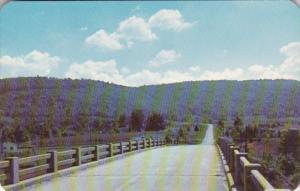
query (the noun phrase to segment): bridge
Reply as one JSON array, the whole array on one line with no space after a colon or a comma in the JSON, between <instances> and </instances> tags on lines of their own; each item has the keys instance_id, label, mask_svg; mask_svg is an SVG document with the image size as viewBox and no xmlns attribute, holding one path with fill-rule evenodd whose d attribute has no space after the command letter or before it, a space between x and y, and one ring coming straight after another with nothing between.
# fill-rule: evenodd
<instances>
[{"instance_id":1,"label":"bridge","mask_svg":"<svg viewBox=\"0 0 300 191\"><path fill-rule=\"evenodd\" d=\"M8 191L12 190L29 191L40 191L65 190L80 191L85 190L92 191L105 190L103 191L144 190L191 190L215 191L240 190L248 191L263 190L273 191L277 190L259 173L259 164L253 164L248 161L245 153L240 153L237 147L228 142L224 139L220 139L219 144L215 146L213 136L213 126L209 125L204 139L201 145L171 145L165 146L164 140L148 140L98 146L93 147L79 148L60 152L54 151L48 153L44 155L19 159L15 157L11 158L7 161L0 161L0 169L6 168L10 172L4 175L0 173L0 178L5 179L9 184L3 187ZM21 169L20 164L46 159L46 163L33 167ZM34 173L44 171L44 174L38 176ZM35 174L31 179L25 176L29 174ZM62 165L70 165L63 169ZM66 158L60 156L72 156Z\"/></svg>"}]
</instances>

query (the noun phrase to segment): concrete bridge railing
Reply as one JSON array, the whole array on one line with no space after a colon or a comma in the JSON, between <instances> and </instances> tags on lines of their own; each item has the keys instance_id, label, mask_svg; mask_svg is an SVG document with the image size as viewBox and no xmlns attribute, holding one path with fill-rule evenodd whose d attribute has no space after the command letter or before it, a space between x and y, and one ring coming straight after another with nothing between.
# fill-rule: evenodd
<instances>
[{"instance_id":1,"label":"concrete bridge railing","mask_svg":"<svg viewBox=\"0 0 300 191\"><path fill-rule=\"evenodd\" d=\"M165 140L159 140L145 139L141 141L133 141L116 143L112 143L105 145L99 145L84 147L77 147L69 150L61 151L52 150L44 154L22 158L14 157L7 158L6 160L0 162L0 183L3 185L13 185L25 180L43 175L50 173L54 173L60 170L65 169L76 166L106 158L121 154L148 148L165 145Z\"/></svg>"},{"instance_id":2,"label":"concrete bridge railing","mask_svg":"<svg viewBox=\"0 0 300 191\"><path fill-rule=\"evenodd\" d=\"M272 186L265 177L261 174L260 169L261 169L261 165L257 163L251 163L247 158L247 153L241 152L239 147L233 144L227 139L222 137L218 141L218 148L221 154L223 164L230 190L233 191L239 190L246 191L291 191L288 189L277 189Z\"/></svg>"}]
</instances>

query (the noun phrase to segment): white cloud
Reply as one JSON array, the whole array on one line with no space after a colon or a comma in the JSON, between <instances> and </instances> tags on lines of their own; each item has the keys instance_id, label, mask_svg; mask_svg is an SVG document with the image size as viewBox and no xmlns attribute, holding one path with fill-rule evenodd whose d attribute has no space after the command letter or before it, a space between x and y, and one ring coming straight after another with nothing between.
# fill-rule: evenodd
<instances>
[{"instance_id":1,"label":"white cloud","mask_svg":"<svg viewBox=\"0 0 300 191\"><path fill-rule=\"evenodd\" d=\"M121 73L125 74L129 74L130 73L130 69L126 67L124 67L121 69Z\"/></svg>"},{"instance_id":2,"label":"white cloud","mask_svg":"<svg viewBox=\"0 0 300 191\"><path fill-rule=\"evenodd\" d=\"M199 67L191 67L187 69L187 71L168 70L164 72L154 71L148 70L146 69L132 73L130 70L123 68L119 70L117 64L115 60L101 61L93 61L89 60L81 64L76 63L71 65L69 69L65 75L65 77L76 78L85 78L97 80L107 81L119 84L133 86L164 83L168 83L184 81L205 80L233 79L244 77L243 76L243 70L239 69L232 70L228 69L219 72L205 71L199 74Z\"/></svg>"},{"instance_id":3,"label":"white cloud","mask_svg":"<svg viewBox=\"0 0 300 191\"><path fill-rule=\"evenodd\" d=\"M280 52L284 54L289 57L295 56L298 57L300 56L300 42L292 42L290 43L289 43L286 45L280 48Z\"/></svg>"},{"instance_id":4,"label":"white cloud","mask_svg":"<svg viewBox=\"0 0 300 191\"><path fill-rule=\"evenodd\" d=\"M250 76L252 76L261 79L275 79L282 78L282 77L278 69L272 65L267 66L257 65L253 65L249 67L248 70L250 72Z\"/></svg>"},{"instance_id":5,"label":"white cloud","mask_svg":"<svg viewBox=\"0 0 300 191\"><path fill-rule=\"evenodd\" d=\"M280 72L284 74L285 77L289 78L296 79L300 80L300 42L292 42L284 46L279 51L287 56L283 63L282 63L279 67Z\"/></svg>"},{"instance_id":6,"label":"white cloud","mask_svg":"<svg viewBox=\"0 0 300 191\"><path fill-rule=\"evenodd\" d=\"M202 73L198 79L201 80L225 80L223 79L232 80L238 79L240 80L245 79L245 74L244 70L240 68L232 69L227 68L221 71L211 71L207 70Z\"/></svg>"},{"instance_id":7,"label":"white cloud","mask_svg":"<svg viewBox=\"0 0 300 191\"><path fill-rule=\"evenodd\" d=\"M0 69L4 72L1 72L2 77L28 76L34 76L38 75L45 76L49 75L50 73L53 69L58 67L58 65L61 61L60 57L54 56L50 56L50 54L46 52L42 52L35 50L23 56L13 57L6 55L1 57L0 60Z\"/></svg>"},{"instance_id":8,"label":"white cloud","mask_svg":"<svg viewBox=\"0 0 300 191\"><path fill-rule=\"evenodd\" d=\"M286 56L285 60L279 65L278 66L270 65L265 66L259 65L253 65L248 68L248 71L251 72L250 76L254 78L267 79L293 79L300 80L300 43L298 42L292 42L280 48L280 52Z\"/></svg>"},{"instance_id":9,"label":"white cloud","mask_svg":"<svg viewBox=\"0 0 300 191\"><path fill-rule=\"evenodd\" d=\"M65 73L65 77L76 78L85 78L106 81L124 85L135 86L153 84L200 80L224 80L222 79L233 80L262 79L293 79L300 80L300 57L299 53L300 47L300 42L293 42L283 46L279 51L287 57L279 65L259 65L255 64L245 68L227 68L217 71L204 69L197 65L189 67L182 71L174 69L163 71L146 69L135 72L130 71L130 69L125 67L118 68L117 62L113 59L104 61L98 61L88 60L82 63L75 63L71 64ZM0 61L1 77L32 76L40 75L43 76L50 76L54 69L57 69L61 59L56 56L52 56L48 53L35 50L26 55L14 57L7 55L0 57ZM157 65L161 65L174 62L180 57L180 54L173 50L162 50L148 63L160 63Z\"/></svg>"},{"instance_id":10,"label":"white cloud","mask_svg":"<svg viewBox=\"0 0 300 191\"><path fill-rule=\"evenodd\" d=\"M116 66L118 66L117 65L116 61L112 59L113 60L103 61L96 61L88 60L81 64L75 63L71 65L65 75L65 77L73 78L73 79L77 78L81 78L99 80L121 84L124 84L123 77L120 73Z\"/></svg>"},{"instance_id":11,"label":"white cloud","mask_svg":"<svg viewBox=\"0 0 300 191\"><path fill-rule=\"evenodd\" d=\"M103 30L102 29L98 31L90 36L86 38L85 42L90 45L94 45L101 49L110 50L117 50L122 49L123 46L121 45L120 40L120 36L115 33L109 34L108 34Z\"/></svg>"},{"instance_id":12,"label":"white cloud","mask_svg":"<svg viewBox=\"0 0 300 191\"><path fill-rule=\"evenodd\" d=\"M162 83L161 80L161 74L157 72L153 72L148 70L144 70L134 73L130 74L124 77L126 84L124 85L136 86L150 84L155 84Z\"/></svg>"},{"instance_id":13,"label":"white cloud","mask_svg":"<svg viewBox=\"0 0 300 191\"><path fill-rule=\"evenodd\" d=\"M181 31L190 27L195 23L191 23L185 22L180 12L181 11L176 10L162 9L150 17L149 21L149 25L154 28L156 27L157 28L176 31Z\"/></svg>"},{"instance_id":14,"label":"white cloud","mask_svg":"<svg viewBox=\"0 0 300 191\"><path fill-rule=\"evenodd\" d=\"M202 69L199 65L188 67L183 71L179 71L174 69L165 71L154 71L147 69L135 72L131 72L128 68L124 68L118 69L117 64L115 60L101 61L87 61L82 64L74 64L70 66L69 70L66 74L66 77L77 78L89 78L91 79L108 81L123 85L136 86L154 84L178 82L184 81L207 80L237 80L260 79L293 79L300 80L300 66L298 50L300 50L300 43L290 43L280 49L280 52L286 55L285 61L278 65L252 65L247 68L227 68L217 71ZM180 54L173 50L161 50L149 63L156 65L161 65L174 62L180 57Z\"/></svg>"},{"instance_id":15,"label":"white cloud","mask_svg":"<svg viewBox=\"0 0 300 191\"><path fill-rule=\"evenodd\" d=\"M149 61L149 66L153 66L156 67L172 63L176 62L181 56L182 55L174 50L161 50L161 51L157 53L157 54L153 59Z\"/></svg>"},{"instance_id":16,"label":"white cloud","mask_svg":"<svg viewBox=\"0 0 300 191\"><path fill-rule=\"evenodd\" d=\"M135 42L140 41L152 41L158 39L157 35L151 30L154 28L158 28L168 30L177 31L181 31L190 27L193 26L194 23L185 22L181 14L178 10L170 10L164 9L157 12L150 17L150 19L146 19L136 16L132 16L122 21L118 24L118 28L110 34L101 29L86 38L85 42L88 44L92 44L101 49L115 50L119 50L123 48L125 43L129 49Z\"/></svg>"},{"instance_id":17,"label":"white cloud","mask_svg":"<svg viewBox=\"0 0 300 191\"><path fill-rule=\"evenodd\" d=\"M200 66L192 66L188 68L188 70L194 73L199 72L201 72L202 71Z\"/></svg>"},{"instance_id":18,"label":"white cloud","mask_svg":"<svg viewBox=\"0 0 300 191\"><path fill-rule=\"evenodd\" d=\"M156 34L153 33L150 28L147 22L142 18L136 17L137 16L133 16L129 18L121 22L120 22L118 27L117 32L121 37L121 38L126 40L129 41L135 40L144 41L151 41L157 39Z\"/></svg>"}]
</instances>

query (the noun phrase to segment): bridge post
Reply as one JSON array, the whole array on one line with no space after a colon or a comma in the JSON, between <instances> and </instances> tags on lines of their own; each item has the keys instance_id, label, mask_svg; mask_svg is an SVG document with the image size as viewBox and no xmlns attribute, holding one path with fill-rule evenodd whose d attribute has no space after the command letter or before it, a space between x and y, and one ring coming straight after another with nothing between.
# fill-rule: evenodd
<instances>
[{"instance_id":1,"label":"bridge post","mask_svg":"<svg viewBox=\"0 0 300 191\"><path fill-rule=\"evenodd\" d=\"M100 156L99 147L99 145L97 145L95 146L94 159L95 161L99 160Z\"/></svg>"},{"instance_id":2,"label":"bridge post","mask_svg":"<svg viewBox=\"0 0 300 191\"><path fill-rule=\"evenodd\" d=\"M120 153L121 155L124 151L123 150L123 144L124 143L120 142Z\"/></svg>"},{"instance_id":3,"label":"bridge post","mask_svg":"<svg viewBox=\"0 0 300 191\"><path fill-rule=\"evenodd\" d=\"M229 155L229 167L231 172L234 172L234 152L235 150L239 150L239 147L237 146L230 146Z\"/></svg>"},{"instance_id":4,"label":"bridge post","mask_svg":"<svg viewBox=\"0 0 300 191\"><path fill-rule=\"evenodd\" d=\"M10 163L9 167L10 177L9 181L11 184L15 184L19 182L19 161L18 157L10 157L6 159L9 160L9 165Z\"/></svg>"},{"instance_id":5,"label":"bridge post","mask_svg":"<svg viewBox=\"0 0 300 191\"><path fill-rule=\"evenodd\" d=\"M225 152L225 156L227 161L228 161L228 165L230 161L230 147L232 146L236 146L232 143L228 143L230 144L227 144Z\"/></svg>"},{"instance_id":6,"label":"bridge post","mask_svg":"<svg viewBox=\"0 0 300 191\"><path fill-rule=\"evenodd\" d=\"M109 145L109 157L112 157L113 155L113 144L111 142Z\"/></svg>"},{"instance_id":7,"label":"bridge post","mask_svg":"<svg viewBox=\"0 0 300 191\"><path fill-rule=\"evenodd\" d=\"M78 148L74 148L76 152L75 155L75 166L80 166L81 164L81 147L76 147Z\"/></svg>"},{"instance_id":8,"label":"bridge post","mask_svg":"<svg viewBox=\"0 0 300 191\"><path fill-rule=\"evenodd\" d=\"M248 164L244 165L243 176L244 190L242 191L251 191L254 189L252 188L251 187L251 170L258 170L261 166L262 165L255 163L251 163L253 164Z\"/></svg>"},{"instance_id":9,"label":"bridge post","mask_svg":"<svg viewBox=\"0 0 300 191\"><path fill-rule=\"evenodd\" d=\"M147 148L146 147L146 139L144 139L143 142L143 149Z\"/></svg>"},{"instance_id":10,"label":"bridge post","mask_svg":"<svg viewBox=\"0 0 300 191\"><path fill-rule=\"evenodd\" d=\"M136 140L136 150L137 150L141 149L138 147L140 147L140 143L139 140Z\"/></svg>"},{"instance_id":11,"label":"bridge post","mask_svg":"<svg viewBox=\"0 0 300 191\"><path fill-rule=\"evenodd\" d=\"M133 151L132 150L132 141L130 139L129 144L129 152Z\"/></svg>"},{"instance_id":12,"label":"bridge post","mask_svg":"<svg viewBox=\"0 0 300 191\"><path fill-rule=\"evenodd\" d=\"M241 169L240 168L240 157L246 157L247 155L247 153L240 153L239 151L235 150L234 153L234 182L239 185L240 183L241 185L240 177L242 177L238 174L243 170Z\"/></svg>"},{"instance_id":13,"label":"bridge post","mask_svg":"<svg viewBox=\"0 0 300 191\"><path fill-rule=\"evenodd\" d=\"M57 152L58 151L54 150L52 151L46 152L50 154L50 157L47 161L48 165L49 163L50 169L49 167L49 172L57 172L58 170L58 161Z\"/></svg>"}]
</instances>

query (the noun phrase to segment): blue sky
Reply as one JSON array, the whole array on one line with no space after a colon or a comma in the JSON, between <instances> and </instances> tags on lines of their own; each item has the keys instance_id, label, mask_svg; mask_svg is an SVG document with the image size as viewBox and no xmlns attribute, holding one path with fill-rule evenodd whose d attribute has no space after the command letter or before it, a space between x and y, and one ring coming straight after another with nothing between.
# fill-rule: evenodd
<instances>
[{"instance_id":1,"label":"blue sky","mask_svg":"<svg viewBox=\"0 0 300 191\"><path fill-rule=\"evenodd\" d=\"M52 76L60 78L87 78L108 81L131 86L193 80L208 80L231 79L241 80L250 79L274 79L279 78L300 80L300 9L290 1L219 1L215 2L207 1L190 1L186 2L174 1L166 2L10 2L3 7L0 12L0 44L0 78L23 76Z\"/></svg>"}]
</instances>

